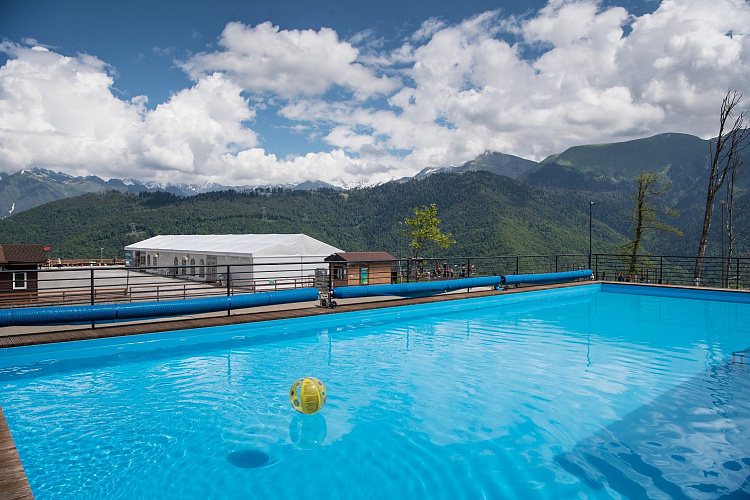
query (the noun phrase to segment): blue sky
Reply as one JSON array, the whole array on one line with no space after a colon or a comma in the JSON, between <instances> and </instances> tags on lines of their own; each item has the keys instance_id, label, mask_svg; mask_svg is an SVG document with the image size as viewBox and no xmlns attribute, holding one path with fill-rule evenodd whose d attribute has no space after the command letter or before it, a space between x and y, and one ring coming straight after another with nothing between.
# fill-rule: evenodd
<instances>
[{"instance_id":1,"label":"blue sky","mask_svg":"<svg viewBox=\"0 0 750 500\"><path fill-rule=\"evenodd\" d=\"M538 160L577 144L622 141L670 131L712 137L721 98L728 88L742 89L750 79L750 8L745 0L565 0L513 2L472 0L458 2L244 1L73 1L69 2L0 0L0 172L39 166L72 174L173 182L255 185L321 180L341 185L381 182L415 173L423 168L459 164L489 149Z\"/></svg>"}]
</instances>

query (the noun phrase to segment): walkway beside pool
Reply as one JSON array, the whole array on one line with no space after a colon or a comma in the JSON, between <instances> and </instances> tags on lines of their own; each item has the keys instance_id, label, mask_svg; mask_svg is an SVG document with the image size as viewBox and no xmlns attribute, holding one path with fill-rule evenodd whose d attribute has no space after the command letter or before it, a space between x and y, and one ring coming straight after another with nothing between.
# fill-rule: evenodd
<instances>
[{"instance_id":1,"label":"walkway beside pool","mask_svg":"<svg viewBox=\"0 0 750 500\"><path fill-rule=\"evenodd\" d=\"M0 407L0 498L11 500L32 499L34 498L29 485L22 465L6 422L2 409Z\"/></svg>"}]
</instances>

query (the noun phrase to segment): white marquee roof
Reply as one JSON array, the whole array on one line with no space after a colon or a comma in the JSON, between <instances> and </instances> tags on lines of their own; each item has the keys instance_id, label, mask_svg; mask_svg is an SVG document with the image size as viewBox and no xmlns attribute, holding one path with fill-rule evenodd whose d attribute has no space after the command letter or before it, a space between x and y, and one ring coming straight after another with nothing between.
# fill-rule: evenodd
<instances>
[{"instance_id":1,"label":"white marquee roof","mask_svg":"<svg viewBox=\"0 0 750 500\"><path fill-rule=\"evenodd\" d=\"M240 255L254 257L300 256L323 257L343 251L332 246L303 234L242 234L240 235L160 235L126 246L125 250L178 252L185 253L202 253L216 255Z\"/></svg>"}]
</instances>

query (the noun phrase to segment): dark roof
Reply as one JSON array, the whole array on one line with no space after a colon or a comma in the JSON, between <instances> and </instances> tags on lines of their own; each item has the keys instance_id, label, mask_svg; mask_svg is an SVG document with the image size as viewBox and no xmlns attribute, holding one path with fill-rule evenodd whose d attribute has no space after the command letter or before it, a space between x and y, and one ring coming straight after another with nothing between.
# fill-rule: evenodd
<instances>
[{"instance_id":1,"label":"dark roof","mask_svg":"<svg viewBox=\"0 0 750 500\"><path fill-rule=\"evenodd\" d=\"M330 262L335 261L359 262L364 261L392 261L397 259L388 252L340 252L331 255L323 260Z\"/></svg>"},{"instance_id":2,"label":"dark roof","mask_svg":"<svg viewBox=\"0 0 750 500\"><path fill-rule=\"evenodd\" d=\"M45 263L47 259L43 245L39 244L2 244L0 247L0 264L38 264Z\"/></svg>"}]
</instances>

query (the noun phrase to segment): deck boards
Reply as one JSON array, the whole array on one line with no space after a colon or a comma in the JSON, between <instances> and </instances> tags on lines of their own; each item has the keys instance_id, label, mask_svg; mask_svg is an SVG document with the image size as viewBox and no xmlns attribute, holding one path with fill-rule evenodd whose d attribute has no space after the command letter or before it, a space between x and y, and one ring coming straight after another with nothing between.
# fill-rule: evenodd
<instances>
[{"instance_id":1,"label":"deck boards","mask_svg":"<svg viewBox=\"0 0 750 500\"><path fill-rule=\"evenodd\" d=\"M21 462L1 408L0 409L0 498L8 500L34 499Z\"/></svg>"}]
</instances>

